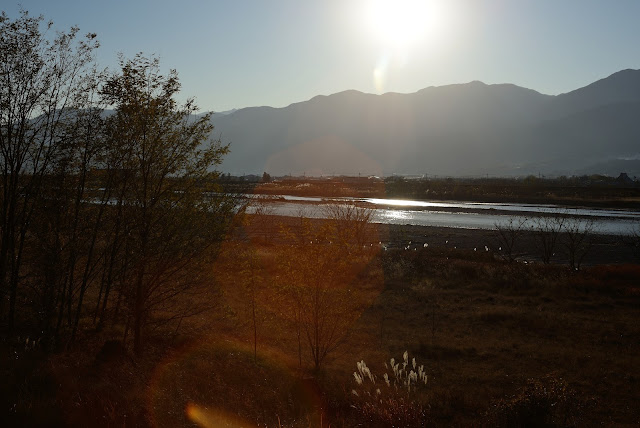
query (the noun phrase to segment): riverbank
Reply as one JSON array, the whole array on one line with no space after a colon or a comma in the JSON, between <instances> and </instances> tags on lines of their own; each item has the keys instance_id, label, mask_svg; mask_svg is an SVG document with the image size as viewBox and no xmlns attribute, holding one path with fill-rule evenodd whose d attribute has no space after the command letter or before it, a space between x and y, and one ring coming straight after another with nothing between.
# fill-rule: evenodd
<instances>
[{"instance_id":1,"label":"riverbank","mask_svg":"<svg viewBox=\"0 0 640 428\"><path fill-rule=\"evenodd\" d=\"M398 176L383 178L371 177L354 177L296 178L286 177L276 181L252 183L241 181L224 181L220 183L225 190L235 193L251 193L263 195L289 195L307 197L333 198L338 197L407 199L425 201L463 201L489 203L514 203L547 205L552 204L567 207L581 207L640 210L640 182L629 179L621 180L612 177L595 176L546 178L537 177L507 178L418 178L414 179Z\"/></svg>"},{"instance_id":2,"label":"riverbank","mask_svg":"<svg viewBox=\"0 0 640 428\"><path fill-rule=\"evenodd\" d=\"M420 248L427 248L435 252L450 252L462 258L464 254L475 256L484 253L484 257L499 259L508 257L495 230L388 224L373 223L369 226L366 240L369 246L378 246L381 250L398 248L414 251ZM638 238L624 237L617 235L593 234L588 237L588 247L582 265L616 264L637 263L637 257L634 247ZM299 233L300 219L296 217L271 215L248 216L254 219L247 226L236 232L248 239L266 243L281 243L285 238L282 230L292 230L294 234ZM517 240L513 253L514 257L522 263L542 263L538 242L538 233L530 231L522 231ZM559 242L550 261L555 264L566 264L570 261ZM312 223L320 225L324 220L318 219L309 219Z\"/></svg>"}]
</instances>

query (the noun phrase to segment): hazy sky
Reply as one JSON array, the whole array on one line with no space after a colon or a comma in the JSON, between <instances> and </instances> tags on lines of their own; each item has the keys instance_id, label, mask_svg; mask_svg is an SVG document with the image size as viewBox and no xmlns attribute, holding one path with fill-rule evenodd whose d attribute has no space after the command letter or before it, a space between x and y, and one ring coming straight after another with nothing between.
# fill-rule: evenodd
<instances>
[{"instance_id":1,"label":"hazy sky","mask_svg":"<svg viewBox=\"0 0 640 428\"><path fill-rule=\"evenodd\" d=\"M486 83L512 83L548 94L556 94L573 90L625 68L640 68L640 0L388 0L199 0L19 0L22 7L35 15L42 14L60 30L77 24L83 32L96 32L101 43L99 63L116 69L118 52L131 57L137 52L159 55L163 68L177 68L182 82L184 96L194 96L202 110L222 111L233 108L264 105L280 107L321 94L325 95L350 89L373 93L390 92L414 92L424 87L481 80ZM5 0L0 8L11 17L17 17L18 1Z\"/></svg>"}]
</instances>

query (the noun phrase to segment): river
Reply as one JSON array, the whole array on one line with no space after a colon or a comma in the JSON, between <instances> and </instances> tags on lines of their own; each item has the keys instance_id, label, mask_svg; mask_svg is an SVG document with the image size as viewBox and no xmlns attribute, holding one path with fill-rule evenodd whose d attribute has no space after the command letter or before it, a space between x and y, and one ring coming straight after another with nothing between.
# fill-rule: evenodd
<instances>
[{"instance_id":1,"label":"river","mask_svg":"<svg viewBox=\"0 0 640 428\"><path fill-rule=\"evenodd\" d=\"M595 233L617 235L629 235L640 232L640 211L588 208L569 208L552 205L501 203L484 203L459 201L441 202L371 198L336 198L300 197L287 195L269 196L267 210L270 214L286 216L297 216L303 213L306 217L319 218L327 217L322 206L331 203L360 203L373 209L373 221L377 223L445 227L468 229L495 229L496 225L504 225L512 219L529 219L534 216L554 214L577 216L585 224L592 221Z\"/></svg>"}]
</instances>

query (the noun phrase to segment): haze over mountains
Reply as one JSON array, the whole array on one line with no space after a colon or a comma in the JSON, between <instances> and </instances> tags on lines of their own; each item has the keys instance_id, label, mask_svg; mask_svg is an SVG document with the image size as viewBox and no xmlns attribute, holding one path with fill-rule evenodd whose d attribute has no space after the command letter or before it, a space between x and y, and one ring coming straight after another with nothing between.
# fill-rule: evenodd
<instances>
[{"instance_id":1,"label":"haze over mountains","mask_svg":"<svg viewBox=\"0 0 640 428\"><path fill-rule=\"evenodd\" d=\"M532 174L563 175L601 173L615 175L623 171L640 176L640 70L623 70L587 86L565 94L550 96L510 84L487 85L480 82L426 88L411 94L388 93L376 95L350 90L327 96L319 96L284 108L254 107L214 115L215 134L231 145L231 151L221 169L236 175L267 172L273 175L327 175L331 174L364 175L418 174L458 176L479 175L521 175Z\"/></svg>"}]
</instances>

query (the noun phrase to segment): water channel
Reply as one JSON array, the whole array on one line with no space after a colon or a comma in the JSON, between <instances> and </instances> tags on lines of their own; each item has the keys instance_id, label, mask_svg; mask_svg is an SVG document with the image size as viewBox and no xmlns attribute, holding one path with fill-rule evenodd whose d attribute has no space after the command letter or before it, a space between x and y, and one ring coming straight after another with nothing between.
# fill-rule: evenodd
<instances>
[{"instance_id":1,"label":"water channel","mask_svg":"<svg viewBox=\"0 0 640 428\"><path fill-rule=\"evenodd\" d=\"M275 215L292 216L304 215L313 218L326 218L326 212L322 206L331 203L359 203L373 209L373 221L377 223L445 227L468 229L493 229L498 225L504 225L513 219L517 221L527 218L526 226L532 222L531 217L542 215L564 215L577 216L584 224L593 221L594 233L618 235L628 235L640 232L640 211L590 208L569 208L552 205L465 202L461 201L441 202L371 198L335 198L303 197L283 195L269 197L268 208L269 212Z\"/></svg>"}]
</instances>

